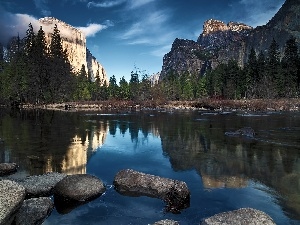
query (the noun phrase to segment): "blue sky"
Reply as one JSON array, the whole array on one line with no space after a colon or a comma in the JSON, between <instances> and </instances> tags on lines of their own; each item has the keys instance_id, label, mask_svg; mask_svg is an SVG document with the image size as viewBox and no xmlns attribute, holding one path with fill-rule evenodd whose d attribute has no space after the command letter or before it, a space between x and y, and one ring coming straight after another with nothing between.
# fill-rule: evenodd
<instances>
[{"instance_id":1,"label":"blue sky","mask_svg":"<svg viewBox=\"0 0 300 225\"><path fill-rule=\"evenodd\" d=\"M163 55L170 51L171 46L175 38L196 40L202 31L204 21L212 18L228 22L233 21L245 23L254 27L267 23L283 4L285 0L96 0L92 1L88 0L0 0L0 41L4 41L7 36L17 33L16 28L21 35L25 33L29 23L42 17L49 16L54 17L82 30L87 35L87 46L100 63L105 67L108 77L115 75L118 81L123 76L129 81L131 72L136 67L151 75L162 70Z\"/></svg>"}]
</instances>

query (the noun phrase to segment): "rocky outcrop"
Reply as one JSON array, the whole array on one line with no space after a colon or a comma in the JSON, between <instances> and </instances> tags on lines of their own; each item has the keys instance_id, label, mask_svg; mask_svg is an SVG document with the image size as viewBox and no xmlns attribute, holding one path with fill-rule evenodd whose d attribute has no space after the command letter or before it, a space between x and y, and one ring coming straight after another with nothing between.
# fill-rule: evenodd
<instances>
[{"instance_id":1,"label":"rocky outcrop","mask_svg":"<svg viewBox=\"0 0 300 225\"><path fill-rule=\"evenodd\" d=\"M80 201L85 201L96 198L104 193L106 189L102 181L96 177L91 175L85 174L79 174L75 175L69 175L60 181L55 187L55 192L54 190L55 198L64 198L69 200Z\"/></svg>"},{"instance_id":2,"label":"rocky outcrop","mask_svg":"<svg viewBox=\"0 0 300 225\"><path fill-rule=\"evenodd\" d=\"M27 197L47 197L53 194L54 189L55 185L65 177L68 175L53 172L45 174L34 176L30 176L20 181L18 181L18 183L25 187Z\"/></svg>"},{"instance_id":3,"label":"rocky outcrop","mask_svg":"<svg viewBox=\"0 0 300 225\"><path fill-rule=\"evenodd\" d=\"M196 53L202 52L203 48L196 42L191 40L181 39L175 39L172 45L171 51L164 56L163 61L162 72L161 70L160 80L163 80L167 76L173 73L180 74L187 72L191 73L195 73L200 74L201 70L205 65L205 60L202 60Z\"/></svg>"},{"instance_id":4,"label":"rocky outcrop","mask_svg":"<svg viewBox=\"0 0 300 225\"><path fill-rule=\"evenodd\" d=\"M0 176L8 175L16 172L17 170L17 166L18 168L17 164L13 163L0 163Z\"/></svg>"},{"instance_id":5,"label":"rocky outcrop","mask_svg":"<svg viewBox=\"0 0 300 225\"><path fill-rule=\"evenodd\" d=\"M157 198L164 200L167 204L166 208L168 212L169 211L176 213L182 209L189 207L190 199L190 192L185 182L161 177L143 173L129 169L118 171L115 177L113 182L116 190L120 193L124 195L131 196L145 196Z\"/></svg>"},{"instance_id":6,"label":"rocky outcrop","mask_svg":"<svg viewBox=\"0 0 300 225\"><path fill-rule=\"evenodd\" d=\"M86 51L86 59L88 71L90 74L92 82L93 81L97 81L95 80L99 79L100 84L105 84L105 82L108 86L109 82L108 77L107 78L106 72L104 68L96 59L87 48Z\"/></svg>"},{"instance_id":7,"label":"rocky outcrop","mask_svg":"<svg viewBox=\"0 0 300 225\"><path fill-rule=\"evenodd\" d=\"M11 224L12 221L17 210L20 208L25 197L25 188L22 186L13 181L7 180L1 180L0 183L0 225L4 225Z\"/></svg>"},{"instance_id":8,"label":"rocky outcrop","mask_svg":"<svg viewBox=\"0 0 300 225\"><path fill-rule=\"evenodd\" d=\"M23 224L30 225L41 225L44 221L51 213L54 207L54 205L53 201L49 198L45 197L40 197L42 198L34 198L25 200L16 215L15 222L16 225L25 225Z\"/></svg>"},{"instance_id":9,"label":"rocky outcrop","mask_svg":"<svg viewBox=\"0 0 300 225\"><path fill-rule=\"evenodd\" d=\"M68 58L72 67L74 72L79 72L83 64L87 70L87 71L91 76L91 80L95 81L97 74L99 74L100 80L100 84L104 84L104 81L108 80L105 70L103 67L90 52L87 48L86 43L86 37L81 31L74 27L64 22L52 17L46 17L39 20L45 32L46 40L47 43L50 44L51 38L51 34L53 30L55 23L60 31L60 33L62 40L62 45L64 50L67 50Z\"/></svg>"},{"instance_id":10,"label":"rocky outcrop","mask_svg":"<svg viewBox=\"0 0 300 225\"><path fill-rule=\"evenodd\" d=\"M165 219L167 220L162 220L154 223L153 225L178 225L180 224L176 221L172 220Z\"/></svg>"},{"instance_id":11,"label":"rocky outcrop","mask_svg":"<svg viewBox=\"0 0 300 225\"><path fill-rule=\"evenodd\" d=\"M262 224L267 225L275 225L275 223L270 216L263 212L255 209L249 208L242 208L240 209L228 212L221 213L208 218L203 220L204 221L200 224L203 225L242 225L246 224L251 225L249 224L256 225Z\"/></svg>"},{"instance_id":12,"label":"rocky outcrop","mask_svg":"<svg viewBox=\"0 0 300 225\"><path fill-rule=\"evenodd\" d=\"M186 40L182 40L176 39L173 44L171 51L164 56L162 70L162 78L172 72L180 75L184 72L188 72L194 74L203 75L210 64L213 69L221 63L227 63L231 58L238 62L239 66L243 67L248 58L249 53L252 47L258 53L267 51L274 37L279 45L281 55L283 54L285 43L291 36L295 37L300 48L300 6L298 0L286 0L286 1L276 15L265 25L254 28L242 23L230 22L227 24L221 21L211 19L205 22L203 26L203 32L199 37L197 42Z\"/></svg>"}]
</instances>

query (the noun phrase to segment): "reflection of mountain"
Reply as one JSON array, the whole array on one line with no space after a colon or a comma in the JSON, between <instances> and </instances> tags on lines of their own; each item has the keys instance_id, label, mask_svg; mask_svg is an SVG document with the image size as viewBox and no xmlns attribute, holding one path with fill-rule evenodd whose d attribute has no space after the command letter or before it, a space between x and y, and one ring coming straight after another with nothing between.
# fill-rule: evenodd
<instances>
[{"instance_id":1,"label":"reflection of mountain","mask_svg":"<svg viewBox=\"0 0 300 225\"><path fill-rule=\"evenodd\" d=\"M107 132L108 130L106 125L102 124L97 129L94 125L90 131L86 131L86 136L82 139L79 135L75 135L72 142L67 151L62 162L62 172L68 174L86 174L86 165L89 158L93 152L97 151L98 148L102 146L106 138Z\"/></svg>"},{"instance_id":2,"label":"reflection of mountain","mask_svg":"<svg viewBox=\"0 0 300 225\"><path fill-rule=\"evenodd\" d=\"M4 144L0 145L0 162L14 162L21 166L18 171L27 175L35 175L42 174L46 172L63 172L68 174L81 173L85 173L87 161L94 151L101 147L105 140L108 127L105 123L96 124L89 121L83 121L81 114L72 114L63 112L43 111L22 111L9 114L4 113L0 114L0 137L5 140Z\"/></svg>"},{"instance_id":3,"label":"reflection of mountain","mask_svg":"<svg viewBox=\"0 0 300 225\"><path fill-rule=\"evenodd\" d=\"M264 117L252 119L248 118L224 116L220 115L208 117L197 122L191 122L195 119L192 116L174 115L172 117L164 118L160 118L158 125L164 153L169 156L172 166L174 170L188 170L195 169L202 178L204 188L239 188L246 187L249 179L263 183L274 189L287 198L285 204L289 209L297 212L296 214L300 215L300 180L299 147L279 144L281 136L290 134L279 133L277 135L274 130L289 126L291 124L299 124L297 117L293 117L295 121L289 116L272 115L270 118ZM240 128L249 124L253 127L255 131L261 131L261 137L266 138L270 138L277 140L278 144L270 143L270 140L254 140L243 138L239 138L225 137L224 132ZM292 135L297 136L296 130ZM268 136L263 137L266 132ZM288 138L293 140L292 136Z\"/></svg>"}]
</instances>

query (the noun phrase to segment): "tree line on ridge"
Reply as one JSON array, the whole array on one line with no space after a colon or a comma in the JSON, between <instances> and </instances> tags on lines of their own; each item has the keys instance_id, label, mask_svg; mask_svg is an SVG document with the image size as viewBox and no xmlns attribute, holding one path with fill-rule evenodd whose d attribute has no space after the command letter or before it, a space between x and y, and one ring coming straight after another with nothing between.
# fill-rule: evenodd
<instances>
[{"instance_id":1,"label":"tree line on ridge","mask_svg":"<svg viewBox=\"0 0 300 225\"><path fill-rule=\"evenodd\" d=\"M115 75L109 77L109 82L102 85L98 73L94 82L91 81L90 75L83 64L80 71L74 72L69 62L67 50L63 50L60 32L55 24L49 46L46 44L45 33L41 26L36 34L30 23L24 39L17 38L12 42L13 46L0 61L0 104L7 104L21 103L40 104L55 103L73 101L129 100L133 101L158 100L195 100L205 97L228 99L243 99L298 98L300 90L300 59L296 39L292 37L286 42L283 56L280 56L279 47L274 38L266 54L261 51L258 55L252 47L247 62L243 68L239 67L237 61L231 60L218 66L214 69L208 69L204 75L186 73L180 74L171 71L165 78L154 84L151 83L149 75L136 67L130 74L131 78L127 82L124 76L117 82Z\"/></svg>"}]
</instances>

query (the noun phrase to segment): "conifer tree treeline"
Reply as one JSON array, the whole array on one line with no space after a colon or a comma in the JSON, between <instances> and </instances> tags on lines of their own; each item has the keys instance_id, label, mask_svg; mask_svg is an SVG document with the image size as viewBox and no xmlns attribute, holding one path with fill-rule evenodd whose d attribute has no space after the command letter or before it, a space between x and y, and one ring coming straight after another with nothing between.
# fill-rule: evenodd
<instances>
[{"instance_id":1,"label":"conifer tree treeline","mask_svg":"<svg viewBox=\"0 0 300 225\"><path fill-rule=\"evenodd\" d=\"M21 102L35 104L61 102L65 101L122 100L142 101L151 100L194 100L204 97L209 97L226 99L283 98L299 97L300 89L300 58L295 38L291 37L286 43L283 56L279 55L278 45L274 38L267 52L257 52L252 48L249 53L247 62L244 68L240 68L235 60L231 60L226 64L221 64L213 70L209 70L201 76L187 72L179 75L174 71L167 75L164 79L153 85L150 81L147 73L135 67L128 83L123 76L118 82L115 76L110 77L109 82L101 86L98 77L93 83L84 66L74 75L66 53L63 49L59 30L55 24L51 38L51 44L47 46L42 26L36 35L30 23L24 40L16 38L14 44L14 51L9 52L7 60L0 60L0 103L8 103Z\"/></svg>"}]
</instances>

